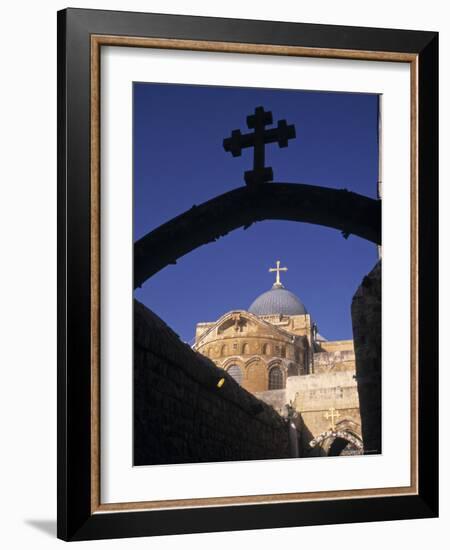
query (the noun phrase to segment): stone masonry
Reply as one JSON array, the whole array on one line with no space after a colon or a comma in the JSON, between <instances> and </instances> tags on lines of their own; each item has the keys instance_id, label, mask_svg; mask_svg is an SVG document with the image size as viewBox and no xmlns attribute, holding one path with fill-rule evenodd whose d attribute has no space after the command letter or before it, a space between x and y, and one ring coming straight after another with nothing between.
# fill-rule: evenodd
<instances>
[{"instance_id":1,"label":"stone masonry","mask_svg":"<svg viewBox=\"0 0 450 550\"><path fill-rule=\"evenodd\" d=\"M352 318L356 357L356 376L360 401L360 408L362 423L362 433L364 441L365 452L369 454L381 453L381 330L381 261L379 261L373 269L363 280L352 301Z\"/></svg>"},{"instance_id":2,"label":"stone masonry","mask_svg":"<svg viewBox=\"0 0 450 550\"><path fill-rule=\"evenodd\" d=\"M341 340L329 341L317 334L311 317L306 311L302 313L255 314L244 310L235 310L226 313L214 322L202 322L197 324L194 349L231 375L241 386L272 407L281 416L294 418L300 442L299 456L315 456L327 454L334 440L338 438L335 434L345 432L345 437L358 443L352 447L354 452L361 452L362 444L358 389L355 374L355 355L353 340ZM315 442L328 433L326 440ZM278 370L278 379L272 375Z\"/></svg>"},{"instance_id":3,"label":"stone masonry","mask_svg":"<svg viewBox=\"0 0 450 550\"><path fill-rule=\"evenodd\" d=\"M225 371L215 366L210 359L202 356L180 341L177 335L153 313L139 302L135 301L134 310L134 464L138 465L284 458L290 456L289 435L286 421L270 406L258 399L236 383Z\"/></svg>"}]
</instances>

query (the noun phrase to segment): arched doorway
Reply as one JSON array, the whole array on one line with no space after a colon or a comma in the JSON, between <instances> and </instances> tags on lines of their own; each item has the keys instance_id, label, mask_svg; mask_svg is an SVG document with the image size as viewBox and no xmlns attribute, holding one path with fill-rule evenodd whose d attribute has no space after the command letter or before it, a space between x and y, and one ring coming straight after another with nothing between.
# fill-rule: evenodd
<instances>
[{"instance_id":1,"label":"arched doorway","mask_svg":"<svg viewBox=\"0 0 450 550\"><path fill-rule=\"evenodd\" d=\"M360 455L364 453L363 443L360 437L353 433L348 431L340 430L337 431L329 430L330 431L324 432L308 443L311 448L320 448L325 456L347 456Z\"/></svg>"},{"instance_id":2,"label":"arched doorway","mask_svg":"<svg viewBox=\"0 0 450 550\"><path fill-rule=\"evenodd\" d=\"M328 451L328 456L346 456L357 455L362 454L362 448L358 448L355 444L348 440L341 437L336 437L331 444Z\"/></svg>"}]
</instances>

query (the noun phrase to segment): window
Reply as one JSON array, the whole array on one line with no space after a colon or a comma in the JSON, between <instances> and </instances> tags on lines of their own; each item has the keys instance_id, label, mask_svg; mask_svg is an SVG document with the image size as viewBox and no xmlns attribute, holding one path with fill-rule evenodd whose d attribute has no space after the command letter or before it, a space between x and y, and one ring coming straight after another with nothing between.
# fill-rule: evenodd
<instances>
[{"instance_id":1,"label":"window","mask_svg":"<svg viewBox=\"0 0 450 550\"><path fill-rule=\"evenodd\" d=\"M286 348L285 346L281 346L280 352L280 356L283 358L287 357L286 356Z\"/></svg>"},{"instance_id":2,"label":"window","mask_svg":"<svg viewBox=\"0 0 450 550\"><path fill-rule=\"evenodd\" d=\"M227 347L226 345L222 345L221 352L221 356L225 356L227 353Z\"/></svg>"},{"instance_id":3,"label":"window","mask_svg":"<svg viewBox=\"0 0 450 550\"><path fill-rule=\"evenodd\" d=\"M227 370L228 374L239 384L243 383L242 382L242 373L241 368L237 365L231 365Z\"/></svg>"},{"instance_id":4,"label":"window","mask_svg":"<svg viewBox=\"0 0 450 550\"><path fill-rule=\"evenodd\" d=\"M270 353L270 348L269 344L264 344L262 349L262 353L265 355L269 355Z\"/></svg>"},{"instance_id":5,"label":"window","mask_svg":"<svg viewBox=\"0 0 450 550\"><path fill-rule=\"evenodd\" d=\"M283 374L280 368L278 367L274 367L270 370L269 375L269 390L283 389L284 386L283 381Z\"/></svg>"},{"instance_id":6,"label":"window","mask_svg":"<svg viewBox=\"0 0 450 550\"><path fill-rule=\"evenodd\" d=\"M242 351L243 355L249 354L250 352L249 345L248 343L244 343L243 346Z\"/></svg>"}]
</instances>

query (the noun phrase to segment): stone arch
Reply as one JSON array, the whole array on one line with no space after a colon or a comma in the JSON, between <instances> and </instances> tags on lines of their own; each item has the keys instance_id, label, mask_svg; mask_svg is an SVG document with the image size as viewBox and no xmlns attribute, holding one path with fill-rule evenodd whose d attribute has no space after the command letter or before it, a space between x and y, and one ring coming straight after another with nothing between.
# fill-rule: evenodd
<instances>
[{"instance_id":1,"label":"stone arch","mask_svg":"<svg viewBox=\"0 0 450 550\"><path fill-rule=\"evenodd\" d=\"M328 449L328 456L338 456L344 453L347 448L351 445L347 439L341 437L337 437L335 438L334 438L330 445Z\"/></svg>"},{"instance_id":2,"label":"stone arch","mask_svg":"<svg viewBox=\"0 0 450 550\"><path fill-rule=\"evenodd\" d=\"M227 357L224 361L221 366L224 370L227 370L231 365L236 364L240 366L243 372L245 372L245 364L239 356L235 355L228 357Z\"/></svg>"},{"instance_id":3,"label":"stone arch","mask_svg":"<svg viewBox=\"0 0 450 550\"><path fill-rule=\"evenodd\" d=\"M343 419L336 423L336 429L340 431L344 431L354 435L357 437L360 437L361 427L359 423L355 422L355 420L349 417Z\"/></svg>"},{"instance_id":4,"label":"stone arch","mask_svg":"<svg viewBox=\"0 0 450 550\"><path fill-rule=\"evenodd\" d=\"M364 450L361 438L356 434L350 431L336 428L336 430L329 430L322 433L311 441L309 443L310 447L314 448L320 446L323 450L326 456L332 456L362 454Z\"/></svg>"},{"instance_id":5,"label":"stone arch","mask_svg":"<svg viewBox=\"0 0 450 550\"><path fill-rule=\"evenodd\" d=\"M377 244L381 244L381 201L373 199L348 191L301 184L270 183L259 185L255 188L241 187L219 196L189 210L146 234L134 244L134 288L140 287L147 279L168 265L176 263L177 259L202 245L213 241L240 227L246 228L257 221L268 220L287 220L322 225L340 230L346 236L354 234Z\"/></svg>"},{"instance_id":6,"label":"stone arch","mask_svg":"<svg viewBox=\"0 0 450 550\"><path fill-rule=\"evenodd\" d=\"M274 358L270 360L269 359L268 365L269 369L273 367L273 366L277 366L281 368L284 372L285 368L285 362L283 361L279 358Z\"/></svg>"}]
</instances>

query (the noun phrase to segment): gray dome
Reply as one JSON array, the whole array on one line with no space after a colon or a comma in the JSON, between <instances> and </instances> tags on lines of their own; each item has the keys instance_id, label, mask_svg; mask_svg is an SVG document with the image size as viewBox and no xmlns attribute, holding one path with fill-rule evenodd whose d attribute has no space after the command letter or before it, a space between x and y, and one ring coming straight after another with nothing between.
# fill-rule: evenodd
<instances>
[{"instance_id":1,"label":"gray dome","mask_svg":"<svg viewBox=\"0 0 450 550\"><path fill-rule=\"evenodd\" d=\"M255 315L270 315L274 314L295 315L302 315L307 314L306 308L296 295L283 287L277 287L275 284L272 289L262 294L256 298L249 308L249 312Z\"/></svg>"}]
</instances>

